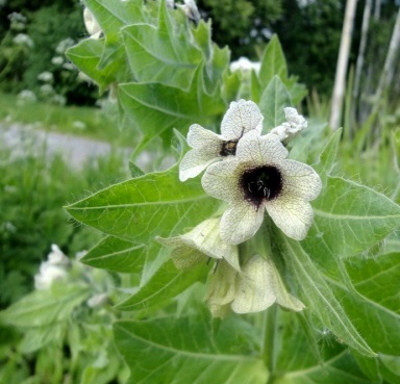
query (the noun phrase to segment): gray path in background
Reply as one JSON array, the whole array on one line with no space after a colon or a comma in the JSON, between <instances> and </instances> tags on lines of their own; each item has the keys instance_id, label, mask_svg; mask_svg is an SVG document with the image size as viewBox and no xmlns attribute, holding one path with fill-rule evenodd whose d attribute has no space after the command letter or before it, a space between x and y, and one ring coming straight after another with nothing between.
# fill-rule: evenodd
<instances>
[{"instance_id":1,"label":"gray path in background","mask_svg":"<svg viewBox=\"0 0 400 384\"><path fill-rule=\"evenodd\" d=\"M7 124L0 121L0 146L4 145L12 150L15 155L21 154L28 149L43 153L44 150L47 156L51 156L55 154L59 154L74 168L80 168L89 160L96 157L109 155L112 151L122 154L128 160L132 151L131 148L114 148L107 142L65 134L44 131L32 126L17 124ZM137 164L144 169L149 168L152 160L149 153L143 152L137 160Z\"/></svg>"}]
</instances>

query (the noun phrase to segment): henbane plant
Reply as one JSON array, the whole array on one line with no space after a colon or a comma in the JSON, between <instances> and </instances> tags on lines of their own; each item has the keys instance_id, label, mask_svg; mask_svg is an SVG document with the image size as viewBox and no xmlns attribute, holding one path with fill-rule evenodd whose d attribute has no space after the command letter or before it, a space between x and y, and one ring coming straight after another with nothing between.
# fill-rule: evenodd
<instances>
[{"instance_id":1,"label":"henbane plant","mask_svg":"<svg viewBox=\"0 0 400 384\"><path fill-rule=\"evenodd\" d=\"M86 0L85 4L102 30L98 39L88 38L69 50L68 57L104 91L111 86L115 90L125 129L135 129L140 137L131 160L134 173L132 179L113 185L67 207L72 217L105 233L106 237L81 260L89 265L130 275L129 284L122 289L119 310L129 312L114 327L115 340L131 371L130 383L343 383L397 382L400 346L398 289L394 283L399 276L398 253L388 252L379 244L400 226L400 207L384 195L340 175L340 131L330 136L325 124L305 119L295 108L305 95L304 88L287 70L285 58L277 37L272 38L263 55L260 71L229 72L229 50L217 47L211 40L211 23L190 21L181 7L174 8L163 1L142 1ZM144 173L135 165L135 159L146 147L167 154L174 154L172 147L178 147L180 154L171 168Z\"/></svg>"}]
</instances>

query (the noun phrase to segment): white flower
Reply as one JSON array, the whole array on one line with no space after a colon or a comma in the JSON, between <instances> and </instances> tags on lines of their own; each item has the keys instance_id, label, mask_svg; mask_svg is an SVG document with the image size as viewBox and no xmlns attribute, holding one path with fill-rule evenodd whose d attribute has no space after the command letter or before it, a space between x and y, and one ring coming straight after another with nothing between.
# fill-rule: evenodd
<instances>
[{"instance_id":1,"label":"white flower","mask_svg":"<svg viewBox=\"0 0 400 384\"><path fill-rule=\"evenodd\" d=\"M253 70L257 73L259 72L261 67L261 63L259 62L254 62L250 61L247 57L241 57L236 61L231 62L230 66L230 70L233 72L238 71L249 71Z\"/></svg>"},{"instance_id":2,"label":"white flower","mask_svg":"<svg viewBox=\"0 0 400 384\"><path fill-rule=\"evenodd\" d=\"M102 32L101 28L94 16L92 12L87 8L85 6L83 14L84 22L86 29L92 39L99 39Z\"/></svg>"},{"instance_id":3,"label":"white flower","mask_svg":"<svg viewBox=\"0 0 400 384\"><path fill-rule=\"evenodd\" d=\"M235 270L240 270L238 252L238 247L225 243L221 238L219 234L219 228L220 220L217 218L212 218L204 221L199 224L189 232L178 236L167 238L158 237L157 240L162 244L173 248L172 257L175 264L178 269L186 269L202 262L208 257L219 260L225 259Z\"/></svg>"},{"instance_id":4,"label":"white flower","mask_svg":"<svg viewBox=\"0 0 400 384\"><path fill-rule=\"evenodd\" d=\"M34 92L30 90L22 90L17 96L19 100L26 102L36 102L37 100L37 98Z\"/></svg>"},{"instance_id":5,"label":"white flower","mask_svg":"<svg viewBox=\"0 0 400 384\"><path fill-rule=\"evenodd\" d=\"M56 48L56 52L61 55L62 54L64 54L67 49L71 47L75 44L74 40L68 37L68 38L61 40L58 44Z\"/></svg>"},{"instance_id":6,"label":"white flower","mask_svg":"<svg viewBox=\"0 0 400 384\"><path fill-rule=\"evenodd\" d=\"M232 102L221 123L221 134L219 135L202 127L197 124L190 126L187 138L188 144L192 149L187 152L180 163L179 168L179 177L182 182L198 175L212 163L235 154L237 144L243 135L250 131L255 131L260 135L262 128L262 124L263 118L257 105L251 101L241 100L237 102Z\"/></svg>"},{"instance_id":7,"label":"white flower","mask_svg":"<svg viewBox=\"0 0 400 384\"><path fill-rule=\"evenodd\" d=\"M262 311L266 309L276 302L283 307L296 311L300 311L304 308L304 304L287 292L279 273L274 264L271 260L256 255L249 260L243 268L243 273L240 277L237 286L235 297L231 305L232 310L237 313L245 313Z\"/></svg>"},{"instance_id":8,"label":"white flower","mask_svg":"<svg viewBox=\"0 0 400 384\"><path fill-rule=\"evenodd\" d=\"M197 24L200 21L201 17L200 13L194 0L184 0L184 4L176 4L176 6L182 10L188 18Z\"/></svg>"},{"instance_id":9,"label":"white flower","mask_svg":"<svg viewBox=\"0 0 400 384\"><path fill-rule=\"evenodd\" d=\"M50 84L45 84L40 87L40 92L41 94L46 96L50 95L54 93L54 89L52 85Z\"/></svg>"},{"instance_id":10,"label":"white flower","mask_svg":"<svg viewBox=\"0 0 400 384\"><path fill-rule=\"evenodd\" d=\"M50 288L54 281L62 279L66 277L67 273L65 267L69 264L69 260L60 249L56 244L52 244L51 251L48 255L48 261L42 262L39 269L39 273L34 276L35 284L35 288L38 290L45 290Z\"/></svg>"},{"instance_id":11,"label":"white flower","mask_svg":"<svg viewBox=\"0 0 400 384\"><path fill-rule=\"evenodd\" d=\"M300 311L305 308L303 303L288 293L277 269L273 262L269 259L256 255L246 262L241 272L236 271L225 262L221 262L216 266L216 270L211 274L208 283L208 289L206 300L210 308L211 313L216 317L224 317L230 309L239 314L259 312L264 310L276 303L288 309L296 311Z\"/></svg>"},{"instance_id":12,"label":"white flower","mask_svg":"<svg viewBox=\"0 0 400 384\"><path fill-rule=\"evenodd\" d=\"M50 72L46 71L41 73L37 76L37 79L46 83L49 83L53 82L54 78L53 74Z\"/></svg>"},{"instance_id":13,"label":"white flower","mask_svg":"<svg viewBox=\"0 0 400 384\"><path fill-rule=\"evenodd\" d=\"M52 58L51 61L52 64L58 66L63 64L64 62L64 58L61 56L56 56Z\"/></svg>"},{"instance_id":14,"label":"white flower","mask_svg":"<svg viewBox=\"0 0 400 384\"><path fill-rule=\"evenodd\" d=\"M288 108L284 108L285 117L287 121L283 123L279 126L272 129L270 133L278 136L281 141L282 141L290 137L295 135L308 126L307 122L305 118L301 115L299 115L296 109L291 107L286 107Z\"/></svg>"},{"instance_id":15,"label":"white flower","mask_svg":"<svg viewBox=\"0 0 400 384\"><path fill-rule=\"evenodd\" d=\"M43 262L40 267L39 274L35 275L34 279L35 283L35 288L38 290L45 290L50 288L54 281L64 279L67 275L67 274L64 268L54 265L50 264L47 262Z\"/></svg>"},{"instance_id":16,"label":"white flower","mask_svg":"<svg viewBox=\"0 0 400 384\"><path fill-rule=\"evenodd\" d=\"M202 179L203 188L209 195L227 202L228 206L221 219L220 230L222 239L232 244L239 244L252 237L258 230L263 222L265 209L276 225L288 236L296 240L304 239L312 222L313 212L309 202L317 197L321 190L321 181L319 176L310 166L287 158L288 152L275 134L260 135L254 130L247 133L237 144L236 155L209 166Z\"/></svg>"},{"instance_id":17,"label":"white flower","mask_svg":"<svg viewBox=\"0 0 400 384\"><path fill-rule=\"evenodd\" d=\"M61 250L56 244L52 244L51 247L51 251L48 255L48 263L55 265L65 265L69 263L69 259L68 258Z\"/></svg>"},{"instance_id":18,"label":"white flower","mask_svg":"<svg viewBox=\"0 0 400 384\"><path fill-rule=\"evenodd\" d=\"M74 66L75 65L69 62L65 62L67 63L62 64L62 68L69 71L73 71L76 70L76 67Z\"/></svg>"},{"instance_id":19,"label":"white flower","mask_svg":"<svg viewBox=\"0 0 400 384\"><path fill-rule=\"evenodd\" d=\"M49 103L50 102L57 105L61 105L61 106L65 105L67 100L66 99L63 95L55 94L49 99Z\"/></svg>"},{"instance_id":20,"label":"white flower","mask_svg":"<svg viewBox=\"0 0 400 384\"><path fill-rule=\"evenodd\" d=\"M33 41L28 35L23 33L19 33L13 38L13 42L17 45L24 45L30 48L31 48L34 46L34 42Z\"/></svg>"}]
</instances>

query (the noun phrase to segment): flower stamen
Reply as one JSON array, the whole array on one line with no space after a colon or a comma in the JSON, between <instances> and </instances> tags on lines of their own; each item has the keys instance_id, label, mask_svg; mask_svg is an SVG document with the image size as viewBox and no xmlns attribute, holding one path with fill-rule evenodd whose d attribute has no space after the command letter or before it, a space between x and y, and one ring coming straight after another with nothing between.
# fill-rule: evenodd
<instances>
[{"instance_id":1,"label":"flower stamen","mask_svg":"<svg viewBox=\"0 0 400 384\"><path fill-rule=\"evenodd\" d=\"M275 166L263 166L247 170L243 173L239 181L241 187L244 193L245 199L251 202L258 207L261 205L264 200L269 201L277 197L280 193L282 189L282 177L280 172Z\"/></svg>"},{"instance_id":2,"label":"flower stamen","mask_svg":"<svg viewBox=\"0 0 400 384\"><path fill-rule=\"evenodd\" d=\"M225 157L231 155L235 155L236 153L236 149L238 141L239 140L230 140L228 141L224 141L222 144L221 149L219 153L219 155Z\"/></svg>"}]
</instances>

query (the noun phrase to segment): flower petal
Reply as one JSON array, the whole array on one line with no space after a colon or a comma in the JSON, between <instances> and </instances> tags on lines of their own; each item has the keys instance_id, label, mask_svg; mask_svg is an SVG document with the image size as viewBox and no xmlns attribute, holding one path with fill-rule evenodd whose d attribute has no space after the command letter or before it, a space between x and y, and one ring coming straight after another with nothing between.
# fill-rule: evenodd
<instances>
[{"instance_id":1,"label":"flower petal","mask_svg":"<svg viewBox=\"0 0 400 384\"><path fill-rule=\"evenodd\" d=\"M192 149L187 152L182 159L179 165L179 178L182 182L187 180L187 179L196 177L212 163L218 160L218 155L211 151L206 150Z\"/></svg>"},{"instance_id":2,"label":"flower petal","mask_svg":"<svg viewBox=\"0 0 400 384\"><path fill-rule=\"evenodd\" d=\"M259 136L256 131L250 131L239 141L237 146L236 155L240 160L249 161L255 165L264 165L278 162L287 157L288 151L282 144L277 135L269 134L263 136Z\"/></svg>"},{"instance_id":3,"label":"flower petal","mask_svg":"<svg viewBox=\"0 0 400 384\"><path fill-rule=\"evenodd\" d=\"M239 188L239 181L240 173L238 169L238 165L239 163L236 158L230 157L209 166L204 174L202 178L202 186L206 193L215 198L226 201L234 201L243 198Z\"/></svg>"},{"instance_id":4,"label":"flower petal","mask_svg":"<svg viewBox=\"0 0 400 384\"><path fill-rule=\"evenodd\" d=\"M199 224L189 232L179 236L181 239L183 244L195 249L212 258L219 259L224 259L236 270L240 271L240 267L238 251L238 247L225 242L221 239L219 231L220 219L218 218L211 218L204 221Z\"/></svg>"},{"instance_id":5,"label":"flower petal","mask_svg":"<svg viewBox=\"0 0 400 384\"><path fill-rule=\"evenodd\" d=\"M238 140L246 133L252 130L256 130L260 135L262 128L263 117L257 105L251 101L240 100L237 102L231 102L230 106L223 119L221 125L221 134L225 140Z\"/></svg>"},{"instance_id":6,"label":"flower petal","mask_svg":"<svg viewBox=\"0 0 400 384\"><path fill-rule=\"evenodd\" d=\"M308 201L313 200L321 193L322 183L320 178L313 168L306 164L290 159L285 159L279 164L279 168L282 174L284 192L287 192L292 195L300 197Z\"/></svg>"},{"instance_id":7,"label":"flower petal","mask_svg":"<svg viewBox=\"0 0 400 384\"><path fill-rule=\"evenodd\" d=\"M263 221L264 215L264 211L262 208L258 209L249 203L243 201L239 201L229 207L224 213L221 219L220 230L221 238L228 243L233 244L239 244L251 238L259 229Z\"/></svg>"},{"instance_id":8,"label":"flower petal","mask_svg":"<svg viewBox=\"0 0 400 384\"><path fill-rule=\"evenodd\" d=\"M247 313L263 311L272 305L276 301L276 297L271 277L271 267L269 263L259 256L255 256L249 260L243 268L243 273L239 279L235 298L231 306L232 310L237 313Z\"/></svg>"},{"instance_id":9,"label":"flower petal","mask_svg":"<svg viewBox=\"0 0 400 384\"><path fill-rule=\"evenodd\" d=\"M219 135L197 124L194 124L189 127L189 130L187 136L187 142L190 147L197 149L207 150L211 152L219 153L221 149L223 140Z\"/></svg>"},{"instance_id":10,"label":"flower petal","mask_svg":"<svg viewBox=\"0 0 400 384\"><path fill-rule=\"evenodd\" d=\"M288 193L284 193L277 198L266 203L265 206L268 213L276 225L289 237L296 240L302 240L306 237L308 230L312 223L313 215L313 211L311 206L309 203L298 197Z\"/></svg>"}]
</instances>

